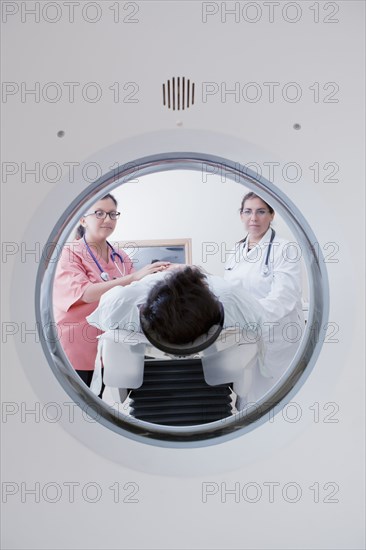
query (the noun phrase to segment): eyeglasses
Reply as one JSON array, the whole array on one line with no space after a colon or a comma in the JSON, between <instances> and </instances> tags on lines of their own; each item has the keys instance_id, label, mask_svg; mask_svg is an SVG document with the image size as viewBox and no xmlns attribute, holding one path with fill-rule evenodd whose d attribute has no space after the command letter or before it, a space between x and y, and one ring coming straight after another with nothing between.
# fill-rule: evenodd
<instances>
[{"instance_id":1,"label":"eyeglasses","mask_svg":"<svg viewBox=\"0 0 366 550\"><path fill-rule=\"evenodd\" d=\"M244 209L242 213L243 215L248 217L253 215L254 214L255 214L260 217L262 217L269 213L269 210L265 209L260 209L253 211L250 209Z\"/></svg>"},{"instance_id":2,"label":"eyeglasses","mask_svg":"<svg viewBox=\"0 0 366 550\"><path fill-rule=\"evenodd\" d=\"M104 219L108 216L109 216L111 220L116 220L119 218L120 214L120 212L114 211L106 212L102 210L98 210L96 211L91 213L84 216L85 217L92 215L95 215L97 219Z\"/></svg>"}]
</instances>

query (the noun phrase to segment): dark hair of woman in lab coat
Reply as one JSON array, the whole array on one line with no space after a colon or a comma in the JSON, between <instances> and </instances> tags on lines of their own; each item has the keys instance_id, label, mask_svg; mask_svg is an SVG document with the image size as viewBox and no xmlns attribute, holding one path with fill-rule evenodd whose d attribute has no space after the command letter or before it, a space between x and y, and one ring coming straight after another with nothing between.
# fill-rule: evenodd
<instances>
[{"instance_id":1,"label":"dark hair of woman in lab coat","mask_svg":"<svg viewBox=\"0 0 366 550\"><path fill-rule=\"evenodd\" d=\"M188 266L183 269L176 270L163 280L158 282L150 291L147 300L140 310L144 318L145 329L159 341L164 341L170 344L187 344L204 334L208 333L212 326L220 322L221 316L220 303L208 287L205 275L197 268Z\"/></svg>"},{"instance_id":2,"label":"dark hair of woman in lab coat","mask_svg":"<svg viewBox=\"0 0 366 550\"><path fill-rule=\"evenodd\" d=\"M79 225L76 230L75 237L75 239L80 239L84 236L85 232L85 228L81 225ZM108 194L104 196L99 200L111 199L114 203L116 208L118 207L118 205L117 201L113 195L108 193Z\"/></svg>"}]
</instances>

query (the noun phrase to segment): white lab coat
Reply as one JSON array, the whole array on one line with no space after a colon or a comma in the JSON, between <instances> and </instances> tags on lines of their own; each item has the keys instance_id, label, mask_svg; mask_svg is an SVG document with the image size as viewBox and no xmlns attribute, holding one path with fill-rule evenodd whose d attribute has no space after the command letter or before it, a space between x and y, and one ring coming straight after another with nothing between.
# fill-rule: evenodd
<instances>
[{"instance_id":1,"label":"white lab coat","mask_svg":"<svg viewBox=\"0 0 366 550\"><path fill-rule=\"evenodd\" d=\"M253 401L277 382L291 362L299 346L305 327L301 296L302 292L301 277L301 249L297 243L284 240L275 235L269 257L267 274L265 274L265 262L271 236L270 228L257 245L248 252L248 238L244 243L238 243L234 251L225 266L225 280L240 282L243 287L252 297L258 301L263 310L263 317L262 334L266 346L265 369L270 374L270 378L257 380L258 387L251 397Z\"/></svg>"}]
</instances>

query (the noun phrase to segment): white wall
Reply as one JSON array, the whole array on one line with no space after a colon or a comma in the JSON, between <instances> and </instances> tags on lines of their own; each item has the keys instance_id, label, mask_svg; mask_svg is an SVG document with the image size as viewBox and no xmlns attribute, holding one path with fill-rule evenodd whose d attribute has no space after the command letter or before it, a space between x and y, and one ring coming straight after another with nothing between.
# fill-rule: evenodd
<instances>
[{"instance_id":1,"label":"white wall","mask_svg":"<svg viewBox=\"0 0 366 550\"><path fill-rule=\"evenodd\" d=\"M240 184L228 179L225 175L208 174L204 171L192 171L174 170L141 177L116 188L113 193L117 200L121 216L111 241L128 241L152 239L173 239L190 238L192 242L192 264L203 266L208 272L223 276L225 261L234 244L245 236L239 213L242 197L250 190ZM291 241L295 240L289 228L280 215L276 214L273 225L278 235ZM303 297L308 297L307 274L303 268Z\"/></svg>"},{"instance_id":2,"label":"white wall","mask_svg":"<svg viewBox=\"0 0 366 550\"><path fill-rule=\"evenodd\" d=\"M113 236L113 240L154 239L167 239L190 238L192 242L192 263L206 266L208 271L223 274L223 265L221 261L221 249L225 250L222 244L229 248L242 237L242 230L238 212L243 191L243 187L228 181L222 184L220 177L210 176L204 181L205 175L194 171L171 171L142 177L137 183L128 182L115 192L122 214L118 227ZM213 251L217 247L217 253L205 254L206 249Z\"/></svg>"}]
</instances>

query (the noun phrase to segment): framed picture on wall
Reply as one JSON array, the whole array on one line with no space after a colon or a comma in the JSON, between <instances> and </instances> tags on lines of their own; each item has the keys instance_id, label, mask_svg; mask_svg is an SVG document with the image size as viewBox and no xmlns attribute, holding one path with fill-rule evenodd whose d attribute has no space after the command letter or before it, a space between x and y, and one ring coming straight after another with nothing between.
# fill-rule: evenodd
<instances>
[{"instance_id":1,"label":"framed picture on wall","mask_svg":"<svg viewBox=\"0 0 366 550\"><path fill-rule=\"evenodd\" d=\"M172 263L188 264L192 264L192 252L191 239L167 239L165 240L140 240L119 242L118 246L124 250L130 257L135 269L137 270L156 261L168 261Z\"/></svg>"}]
</instances>

